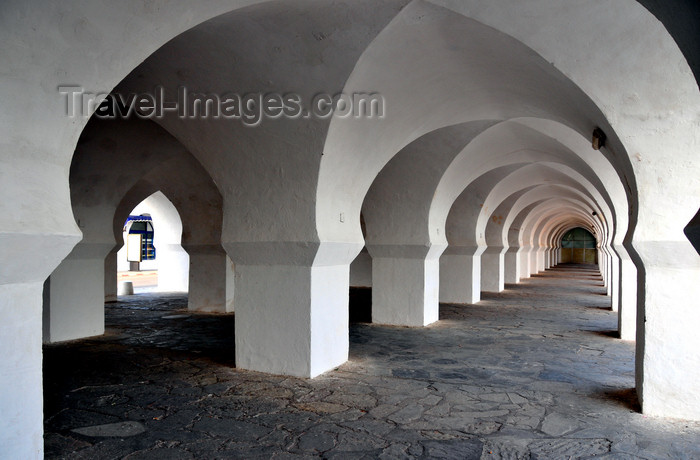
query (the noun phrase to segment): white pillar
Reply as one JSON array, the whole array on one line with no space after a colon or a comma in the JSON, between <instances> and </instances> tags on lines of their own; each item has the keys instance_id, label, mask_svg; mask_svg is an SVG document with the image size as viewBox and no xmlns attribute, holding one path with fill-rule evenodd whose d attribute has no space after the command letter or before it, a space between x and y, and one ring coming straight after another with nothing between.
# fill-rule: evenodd
<instances>
[{"instance_id":1,"label":"white pillar","mask_svg":"<svg viewBox=\"0 0 700 460\"><path fill-rule=\"evenodd\" d=\"M520 282L520 247L508 247L504 255L504 271L505 283L516 284Z\"/></svg>"},{"instance_id":2,"label":"white pillar","mask_svg":"<svg viewBox=\"0 0 700 460\"><path fill-rule=\"evenodd\" d=\"M610 285L611 307L612 311L617 312L619 311L619 300L620 278L620 260L616 252L610 250L611 255L610 276ZM618 330L619 328L619 321L618 323Z\"/></svg>"},{"instance_id":3,"label":"white pillar","mask_svg":"<svg viewBox=\"0 0 700 460\"><path fill-rule=\"evenodd\" d=\"M545 270L545 254L546 248L544 247L539 247L536 252L537 256L537 265L536 267L537 273L542 272Z\"/></svg>"},{"instance_id":4,"label":"white pillar","mask_svg":"<svg viewBox=\"0 0 700 460\"><path fill-rule=\"evenodd\" d=\"M156 256L158 275L158 285L157 290L160 292L187 292L189 289L190 267L190 258L187 252L179 242L171 243L161 242L156 243ZM222 254L224 249L221 249Z\"/></svg>"},{"instance_id":5,"label":"white pillar","mask_svg":"<svg viewBox=\"0 0 700 460\"><path fill-rule=\"evenodd\" d=\"M236 367L269 373L305 377L314 377L347 361L349 346L348 313L349 264L361 248L348 244L321 243L320 249L317 245L302 245L296 242L273 242L269 243L224 243L227 252L235 263L235 304L236 308L235 339Z\"/></svg>"},{"instance_id":6,"label":"white pillar","mask_svg":"<svg viewBox=\"0 0 700 460\"><path fill-rule=\"evenodd\" d=\"M612 272L613 258L608 249L606 247L605 251L606 261L606 268L605 270L604 281L606 289L606 294L611 297L613 293L613 274Z\"/></svg>"},{"instance_id":7,"label":"white pillar","mask_svg":"<svg viewBox=\"0 0 700 460\"><path fill-rule=\"evenodd\" d=\"M3 356L0 360L0 411L0 456L9 459L37 459L43 457L43 401L42 378L42 283L37 282L0 285L0 352Z\"/></svg>"},{"instance_id":8,"label":"white pillar","mask_svg":"<svg viewBox=\"0 0 700 460\"><path fill-rule=\"evenodd\" d=\"M218 312L223 313L233 311L233 303L229 294L227 298L227 292L230 294L231 285L230 274L232 270L232 265L221 245L188 245L185 249L189 255L189 276L188 309L192 311Z\"/></svg>"},{"instance_id":9,"label":"white pillar","mask_svg":"<svg viewBox=\"0 0 700 460\"><path fill-rule=\"evenodd\" d=\"M619 281L617 294L618 302L618 323L620 338L624 340L636 340L637 336L637 295L638 291L637 268L625 248L620 245L616 245L615 248L619 255Z\"/></svg>"},{"instance_id":10,"label":"white pillar","mask_svg":"<svg viewBox=\"0 0 700 460\"><path fill-rule=\"evenodd\" d=\"M540 248L531 247L529 253L529 275L536 275L539 271L538 267L539 265L539 252Z\"/></svg>"},{"instance_id":11,"label":"white pillar","mask_svg":"<svg viewBox=\"0 0 700 460\"><path fill-rule=\"evenodd\" d=\"M648 415L700 420L700 336L700 309L697 302L700 297L700 258L688 240L682 241L668 241L634 242L634 246L644 263L644 276L639 304L637 338L637 389L644 413Z\"/></svg>"},{"instance_id":12,"label":"white pillar","mask_svg":"<svg viewBox=\"0 0 700 460\"><path fill-rule=\"evenodd\" d=\"M603 285L606 289L606 294L609 295L611 294L610 288L609 267L610 269L611 260L607 251L604 247L599 247L597 252L598 254L598 264L600 273L603 281Z\"/></svg>"},{"instance_id":13,"label":"white pillar","mask_svg":"<svg viewBox=\"0 0 700 460\"><path fill-rule=\"evenodd\" d=\"M505 279L504 256L506 249L503 247L488 246L481 257L481 290L485 292L500 292L504 290Z\"/></svg>"},{"instance_id":14,"label":"white pillar","mask_svg":"<svg viewBox=\"0 0 700 460\"><path fill-rule=\"evenodd\" d=\"M105 260L113 245L103 244L89 244L79 243L69 255L58 265L45 284L43 322L44 341L50 343L89 337L104 334L104 312L105 290L104 274Z\"/></svg>"},{"instance_id":15,"label":"white pillar","mask_svg":"<svg viewBox=\"0 0 700 460\"><path fill-rule=\"evenodd\" d=\"M531 252L532 248L528 246L521 246L519 254L520 270L520 279L529 278L531 274L530 265Z\"/></svg>"},{"instance_id":16,"label":"white pillar","mask_svg":"<svg viewBox=\"0 0 700 460\"><path fill-rule=\"evenodd\" d=\"M609 261L608 256L604 248L598 248L597 252L598 256L598 265L599 269L603 282L603 286L606 287L606 293L609 294L608 289L608 265Z\"/></svg>"},{"instance_id":17,"label":"white pillar","mask_svg":"<svg viewBox=\"0 0 700 460\"><path fill-rule=\"evenodd\" d=\"M408 326L425 326L438 320L439 312L439 293L440 279L438 258L444 249L444 245L434 245L430 247L413 245L368 245L367 249L372 257L372 323Z\"/></svg>"},{"instance_id":18,"label":"white pillar","mask_svg":"<svg viewBox=\"0 0 700 460\"><path fill-rule=\"evenodd\" d=\"M439 263L440 274L439 295L440 302L455 303L476 303L480 301L481 279L481 255L486 247L465 247L449 246L440 258Z\"/></svg>"},{"instance_id":19,"label":"white pillar","mask_svg":"<svg viewBox=\"0 0 700 460\"><path fill-rule=\"evenodd\" d=\"M118 253L116 248L106 255L104 262L104 302L117 302L117 275Z\"/></svg>"}]
</instances>

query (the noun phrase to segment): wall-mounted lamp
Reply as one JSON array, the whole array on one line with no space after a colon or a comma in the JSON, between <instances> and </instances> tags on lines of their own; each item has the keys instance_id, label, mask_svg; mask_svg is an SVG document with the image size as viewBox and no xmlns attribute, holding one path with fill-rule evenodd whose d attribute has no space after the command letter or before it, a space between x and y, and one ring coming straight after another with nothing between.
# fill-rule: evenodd
<instances>
[{"instance_id":1,"label":"wall-mounted lamp","mask_svg":"<svg viewBox=\"0 0 700 460\"><path fill-rule=\"evenodd\" d=\"M594 150L599 150L605 145L606 137L604 133L600 128L596 127L593 131L592 138L592 146Z\"/></svg>"}]
</instances>

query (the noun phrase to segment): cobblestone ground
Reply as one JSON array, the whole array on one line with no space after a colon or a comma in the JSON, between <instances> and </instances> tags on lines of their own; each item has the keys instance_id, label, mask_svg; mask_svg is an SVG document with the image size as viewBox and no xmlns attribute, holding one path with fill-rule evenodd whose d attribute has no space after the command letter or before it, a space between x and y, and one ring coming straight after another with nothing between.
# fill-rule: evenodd
<instances>
[{"instance_id":1,"label":"cobblestone ground","mask_svg":"<svg viewBox=\"0 0 700 460\"><path fill-rule=\"evenodd\" d=\"M44 347L46 458L108 459L349 458L561 459L566 458L700 458L700 424L642 416L634 400L633 344L615 339L616 320L597 273L583 266L561 266L489 296L477 305L441 305L441 322L418 329L355 323L350 328L350 362L312 381L234 369L234 316L187 313L185 297L137 295L106 307L107 334L103 337ZM354 319L365 316L367 293L355 290L350 300Z\"/></svg>"}]
</instances>

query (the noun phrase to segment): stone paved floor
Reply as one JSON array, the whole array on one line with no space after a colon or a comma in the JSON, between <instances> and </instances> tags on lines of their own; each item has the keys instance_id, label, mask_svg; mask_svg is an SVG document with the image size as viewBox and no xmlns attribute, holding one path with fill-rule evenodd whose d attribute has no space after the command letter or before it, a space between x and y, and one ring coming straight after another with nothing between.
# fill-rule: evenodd
<instances>
[{"instance_id":1,"label":"stone paved floor","mask_svg":"<svg viewBox=\"0 0 700 460\"><path fill-rule=\"evenodd\" d=\"M356 323L350 329L350 362L312 381L233 369L233 315L188 314L184 296L133 296L107 307L107 333L104 337L45 347L45 458L105 459L346 458L433 458L478 459L645 458L700 459L700 424L642 416L634 401L633 344L615 340L616 314L611 312L598 275L585 267L569 266L547 271L499 294L488 294L479 305L441 305L441 321L430 327L415 329ZM354 291L350 301L354 319L365 316L367 292Z\"/></svg>"}]
</instances>

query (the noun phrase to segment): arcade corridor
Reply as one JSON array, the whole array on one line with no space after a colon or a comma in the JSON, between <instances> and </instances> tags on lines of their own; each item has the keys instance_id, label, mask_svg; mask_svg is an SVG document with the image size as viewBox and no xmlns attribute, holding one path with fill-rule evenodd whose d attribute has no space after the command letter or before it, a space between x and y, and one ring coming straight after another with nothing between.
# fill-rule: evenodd
<instances>
[{"instance_id":1,"label":"arcade corridor","mask_svg":"<svg viewBox=\"0 0 700 460\"><path fill-rule=\"evenodd\" d=\"M699 458L700 424L647 417L640 414L634 393L634 343L614 339L617 317L611 310L597 271L589 266L564 264L533 277L498 294L488 294L479 305L441 305L439 323L418 329L356 323L351 326L350 362L313 380L263 374L233 368L233 316L190 313L184 297L131 296L107 308L107 333L101 338L45 346L46 457L98 459L127 458L301 458L308 456L331 458L486 458L588 458L606 458L607 451L619 458ZM351 309L367 308L355 301Z\"/></svg>"},{"instance_id":2,"label":"arcade corridor","mask_svg":"<svg viewBox=\"0 0 700 460\"><path fill-rule=\"evenodd\" d=\"M0 3L0 100L0 392L0 460L57 457L195 458L319 454L343 457L356 450L369 457L496 456L537 458L615 452L646 457L695 455L700 419L700 88L700 3L695 0L516 0L313 0L81 1L6 0ZM156 208L134 214L155 223L154 233L125 232L133 250L127 266L158 271L158 292L187 292L187 297L130 297L126 303L109 304L130 287L117 282L127 218L151 198ZM598 271L560 264L585 261Z\"/></svg>"}]
</instances>

